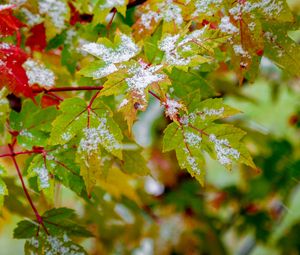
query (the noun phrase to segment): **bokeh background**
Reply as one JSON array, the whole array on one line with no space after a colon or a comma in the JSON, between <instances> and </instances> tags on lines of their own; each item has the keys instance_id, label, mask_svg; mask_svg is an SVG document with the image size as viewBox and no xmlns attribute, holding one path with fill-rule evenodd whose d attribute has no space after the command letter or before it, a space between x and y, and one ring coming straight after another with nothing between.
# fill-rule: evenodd
<instances>
[{"instance_id":1,"label":"bokeh background","mask_svg":"<svg viewBox=\"0 0 300 255\"><path fill-rule=\"evenodd\" d=\"M88 240L82 244L94 255L101 251L105 254L109 251L113 254L132 254L136 255L165 254L220 254L255 255L300 254L300 79L287 77L284 73L267 59L263 57L261 65L261 75L254 84L245 84L240 88L232 74L226 73L219 77L211 77L220 96L224 97L227 104L244 112L229 120L248 132L245 140L258 168L254 171L237 165L230 173L207 156L207 185L203 188L187 174L178 168L174 154L165 154L161 153L162 139L162 132L168 122L163 115L163 111L158 102L152 100L148 110L142 114L134 127L134 135L139 144L145 148L153 178L149 177L141 181L145 192L141 195L148 204L140 214L131 213L136 209L134 204L124 198L123 205L114 201L100 189L95 191L99 198L105 197L97 211L92 205L83 205L74 194L60 186L60 197L56 200L57 206L68 206L76 209L86 223L95 222L100 230L99 242ZM12 239L13 229L18 221L22 220L17 211L13 214L4 209L0 221L0 255L23 254L24 241ZM300 0L289 0L288 4L300 19ZM15 203L24 200L22 190L15 185ZM300 44L300 31L290 31L289 36Z\"/></svg>"}]
</instances>

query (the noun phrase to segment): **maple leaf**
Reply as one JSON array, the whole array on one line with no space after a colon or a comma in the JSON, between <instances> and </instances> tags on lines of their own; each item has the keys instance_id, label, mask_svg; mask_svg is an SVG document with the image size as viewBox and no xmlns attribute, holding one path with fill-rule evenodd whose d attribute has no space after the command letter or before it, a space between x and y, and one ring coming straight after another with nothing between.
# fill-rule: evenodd
<instances>
[{"instance_id":1,"label":"maple leaf","mask_svg":"<svg viewBox=\"0 0 300 255\"><path fill-rule=\"evenodd\" d=\"M0 34L4 37L13 35L17 30L18 32L20 28L25 26L25 24L24 24L15 17L13 15L12 10L15 6L16 5L12 5L6 4L8 5L0 5Z\"/></svg>"},{"instance_id":2,"label":"maple leaf","mask_svg":"<svg viewBox=\"0 0 300 255\"><path fill-rule=\"evenodd\" d=\"M10 44L5 43L1 43L0 46L0 86L3 87L4 85L13 93L17 95L21 94L26 97L34 98L32 90L28 83L28 78L25 70L22 65L26 61L28 57L26 53L20 48Z\"/></svg>"},{"instance_id":3,"label":"maple leaf","mask_svg":"<svg viewBox=\"0 0 300 255\"><path fill-rule=\"evenodd\" d=\"M222 99L208 99L195 105L191 104L189 114L185 114L179 118L179 124L174 122L169 125L164 132L163 151L175 150L178 161L181 168L186 168L190 174L196 178L204 186L205 171L204 166L205 163L202 150L208 152L211 157L218 160L220 164L224 166L228 169L232 169L232 163L235 162L243 163L255 169L255 166L244 144L240 141L245 134L242 130L231 125L223 124L215 124L214 120L225 118L239 113L239 111L224 104Z\"/></svg>"},{"instance_id":4,"label":"maple leaf","mask_svg":"<svg viewBox=\"0 0 300 255\"><path fill-rule=\"evenodd\" d=\"M31 48L31 50L39 51L43 51L45 49L47 45L46 36L46 32L45 28L44 23L40 23L31 28L29 32L30 36L27 39L25 45Z\"/></svg>"},{"instance_id":5,"label":"maple leaf","mask_svg":"<svg viewBox=\"0 0 300 255\"><path fill-rule=\"evenodd\" d=\"M93 12L94 14L93 22L98 23L104 23L107 16L113 8L114 8L125 17L127 8L128 0L98 0L96 4Z\"/></svg>"},{"instance_id":6,"label":"maple leaf","mask_svg":"<svg viewBox=\"0 0 300 255\"><path fill-rule=\"evenodd\" d=\"M140 17L133 26L134 33L135 37L139 40L143 38L152 34L155 30L161 21L163 21L163 25L162 29L164 33L172 33L177 31L183 26L185 17L185 5L184 1L178 1L168 0L166 1L160 0L156 1L148 1L142 5L137 9L139 9Z\"/></svg>"},{"instance_id":7,"label":"maple leaf","mask_svg":"<svg viewBox=\"0 0 300 255\"><path fill-rule=\"evenodd\" d=\"M145 111L147 107L149 94L148 92L150 89L157 92L163 96L167 89L170 84L168 77L161 71L164 65L149 65L141 60L138 62L132 60L132 61L123 64L121 70L115 73L108 76L108 80L104 83L104 87L100 94L105 96L114 95L125 94L125 98L121 103L118 108L118 110L124 113L128 126L130 132L132 125L136 118L137 112L138 110Z\"/></svg>"}]
</instances>

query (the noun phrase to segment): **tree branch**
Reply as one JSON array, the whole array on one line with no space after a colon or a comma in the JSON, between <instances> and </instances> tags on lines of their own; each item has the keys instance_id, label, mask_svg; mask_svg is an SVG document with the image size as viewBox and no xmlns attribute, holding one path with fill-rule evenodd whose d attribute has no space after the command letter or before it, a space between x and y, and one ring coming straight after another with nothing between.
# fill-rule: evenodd
<instances>
[{"instance_id":1,"label":"tree branch","mask_svg":"<svg viewBox=\"0 0 300 255\"><path fill-rule=\"evenodd\" d=\"M15 155L13 147L11 144L8 144L11 154L11 158L14 164L15 168L17 172L22 185L23 190L30 205L36 217L37 222L42 226L47 235L49 235L49 233L45 225L44 224L43 220L33 202L30 196L24 181L22 174L15 158Z\"/></svg>"}]
</instances>

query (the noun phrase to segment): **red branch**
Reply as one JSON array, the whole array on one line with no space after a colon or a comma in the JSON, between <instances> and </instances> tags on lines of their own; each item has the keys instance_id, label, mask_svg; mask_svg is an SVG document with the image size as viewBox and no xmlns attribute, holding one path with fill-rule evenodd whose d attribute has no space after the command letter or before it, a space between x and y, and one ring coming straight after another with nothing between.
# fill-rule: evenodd
<instances>
[{"instance_id":1,"label":"red branch","mask_svg":"<svg viewBox=\"0 0 300 255\"><path fill-rule=\"evenodd\" d=\"M30 205L36 217L37 222L42 226L47 235L49 235L49 233L45 225L44 224L43 219L37 210L30 196L26 186L21 172L18 164L15 158L16 154L15 153L12 145L10 144L8 144L9 149L11 153L11 158L14 164L15 168L17 172L22 185L23 190Z\"/></svg>"},{"instance_id":2,"label":"red branch","mask_svg":"<svg viewBox=\"0 0 300 255\"><path fill-rule=\"evenodd\" d=\"M33 93L39 93L46 92L44 93L51 92L59 92L76 91L85 91L102 90L103 88L103 86L80 86L78 87L58 87L47 89L49 90L42 88L33 88Z\"/></svg>"}]
</instances>

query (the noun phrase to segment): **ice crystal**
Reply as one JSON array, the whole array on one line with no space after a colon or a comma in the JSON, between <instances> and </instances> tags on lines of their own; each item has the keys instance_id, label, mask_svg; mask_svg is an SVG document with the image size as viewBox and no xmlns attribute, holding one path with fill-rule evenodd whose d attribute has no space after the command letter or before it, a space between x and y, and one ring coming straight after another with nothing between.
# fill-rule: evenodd
<instances>
[{"instance_id":1,"label":"ice crystal","mask_svg":"<svg viewBox=\"0 0 300 255\"><path fill-rule=\"evenodd\" d=\"M80 141L79 146L79 152L85 152L88 154L90 154L98 150L99 146L101 145L103 146L110 151L121 148L121 146L114 136L110 131L108 126L107 125L107 119L105 118L101 118L99 119L100 123L97 128L86 128L83 130L84 136Z\"/></svg>"},{"instance_id":2,"label":"ice crystal","mask_svg":"<svg viewBox=\"0 0 300 255\"><path fill-rule=\"evenodd\" d=\"M141 97L143 99L145 99L145 89L151 84L162 80L166 77L165 76L164 74L154 73L161 69L163 65L158 65L148 66L148 65L144 63L140 63L135 65L128 70L129 74L133 74L130 78L126 78L125 80L128 86L129 91L133 92L137 95Z\"/></svg>"},{"instance_id":3,"label":"ice crystal","mask_svg":"<svg viewBox=\"0 0 300 255\"><path fill-rule=\"evenodd\" d=\"M186 155L186 158L189 165L195 175L199 175L201 174L201 170L200 170L195 158L191 155L190 151L186 148L183 149Z\"/></svg>"},{"instance_id":4,"label":"ice crystal","mask_svg":"<svg viewBox=\"0 0 300 255\"><path fill-rule=\"evenodd\" d=\"M46 88L50 88L54 86L55 77L53 72L49 69L45 68L44 65L40 64L35 61L31 59L28 59L23 65L26 71L26 74L29 80L29 85L39 84L40 85Z\"/></svg>"},{"instance_id":5,"label":"ice crystal","mask_svg":"<svg viewBox=\"0 0 300 255\"><path fill-rule=\"evenodd\" d=\"M76 244L69 245L69 239L68 237L68 241L64 241L65 237L63 239L54 236L48 235L46 240L48 245L45 248L45 255L53 255L57 254L64 255L84 255L84 253L78 250L80 249L79 246L75 245Z\"/></svg>"},{"instance_id":6,"label":"ice crystal","mask_svg":"<svg viewBox=\"0 0 300 255\"><path fill-rule=\"evenodd\" d=\"M228 16L224 16L223 18L222 16L221 22L219 26L220 30L225 33L232 34L237 33L239 31L237 27L233 25L230 21L230 18Z\"/></svg>"},{"instance_id":7,"label":"ice crystal","mask_svg":"<svg viewBox=\"0 0 300 255\"><path fill-rule=\"evenodd\" d=\"M24 136L28 138L33 138L33 137L32 133L27 130L28 129L24 129L20 131L19 135Z\"/></svg>"},{"instance_id":8,"label":"ice crystal","mask_svg":"<svg viewBox=\"0 0 300 255\"><path fill-rule=\"evenodd\" d=\"M22 8L21 11L25 16L27 21L27 24L30 26L36 25L40 23L41 23L42 19L40 15L38 14L34 14L31 12L26 8Z\"/></svg>"},{"instance_id":9,"label":"ice crystal","mask_svg":"<svg viewBox=\"0 0 300 255\"><path fill-rule=\"evenodd\" d=\"M61 1L55 0L42 0L38 1L39 10L41 14L47 14L50 18L52 22L56 28L61 29L65 28L65 16L67 12L67 7L66 3Z\"/></svg>"},{"instance_id":10,"label":"ice crystal","mask_svg":"<svg viewBox=\"0 0 300 255\"><path fill-rule=\"evenodd\" d=\"M196 9L192 15L192 17L196 17L200 14L205 14L209 16L213 15L213 13L215 9L214 7L219 7L222 2L222 0L196 0L195 3L195 5Z\"/></svg>"},{"instance_id":11,"label":"ice crystal","mask_svg":"<svg viewBox=\"0 0 300 255\"><path fill-rule=\"evenodd\" d=\"M114 7L123 6L125 4L125 0L106 0L104 4L100 5L100 9L112 9Z\"/></svg>"},{"instance_id":12,"label":"ice crystal","mask_svg":"<svg viewBox=\"0 0 300 255\"><path fill-rule=\"evenodd\" d=\"M202 138L198 135L192 132L185 132L184 134L185 142L190 145L192 146L196 146L200 145L200 144L202 140Z\"/></svg>"},{"instance_id":13,"label":"ice crystal","mask_svg":"<svg viewBox=\"0 0 300 255\"><path fill-rule=\"evenodd\" d=\"M218 161L223 165L227 165L232 163L231 157L237 160L238 160L240 156L240 153L235 149L231 147L228 140L226 139L218 139L215 134L211 134L209 135L209 139L213 144L214 142L215 149L217 156Z\"/></svg>"},{"instance_id":14,"label":"ice crystal","mask_svg":"<svg viewBox=\"0 0 300 255\"><path fill-rule=\"evenodd\" d=\"M39 182L39 184L40 188L45 189L45 188L49 188L50 187L48 171L44 165L43 166L35 168L34 169L33 171L37 174Z\"/></svg>"},{"instance_id":15,"label":"ice crystal","mask_svg":"<svg viewBox=\"0 0 300 255\"><path fill-rule=\"evenodd\" d=\"M118 70L115 64L123 62L128 60L136 55L139 51L139 47L135 44L131 38L124 34L120 34L121 42L119 46L115 48L110 48L103 44L97 43L89 43L82 46L82 50L103 60L106 64L106 66L99 68L94 74L96 78L100 78L105 76Z\"/></svg>"},{"instance_id":16,"label":"ice crystal","mask_svg":"<svg viewBox=\"0 0 300 255\"><path fill-rule=\"evenodd\" d=\"M3 11L4 10L13 8L15 6L12 4L0 4L0 11Z\"/></svg>"},{"instance_id":17,"label":"ice crystal","mask_svg":"<svg viewBox=\"0 0 300 255\"><path fill-rule=\"evenodd\" d=\"M152 21L153 19L156 23L162 19L166 21L167 22L173 22L178 25L181 25L183 22L182 12L180 7L178 5L174 4L172 0L167 0L157 4L157 9L158 7L159 12L155 12L151 10L142 14L140 20L143 27L150 30ZM139 31L142 33L143 29Z\"/></svg>"},{"instance_id":18,"label":"ice crystal","mask_svg":"<svg viewBox=\"0 0 300 255\"><path fill-rule=\"evenodd\" d=\"M185 66L189 64L191 60L191 57L184 58L180 56L178 52L177 51L177 42L180 36L178 33L177 35L171 36L167 36L161 41L159 45L159 49L165 52L165 58L167 63L171 65L180 66Z\"/></svg>"},{"instance_id":19,"label":"ice crystal","mask_svg":"<svg viewBox=\"0 0 300 255\"><path fill-rule=\"evenodd\" d=\"M165 103L164 101L165 109L165 113L167 117L168 115L171 119L174 118L177 114L178 116L179 111L183 106L182 104L175 100L167 98L166 101Z\"/></svg>"},{"instance_id":20,"label":"ice crystal","mask_svg":"<svg viewBox=\"0 0 300 255\"><path fill-rule=\"evenodd\" d=\"M120 104L118 108L119 109L120 109L129 103L129 100L128 99L124 99Z\"/></svg>"},{"instance_id":21,"label":"ice crystal","mask_svg":"<svg viewBox=\"0 0 300 255\"><path fill-rule=\"evenodd\" d=\"M224 107L219 108L221 109L210 109L204 108L201 117L203 120L207 117L205 116L214 116L212 115L218 116L222 114L223 114L224 110Z\"/></svg>"},{"instance_id":22,"label":"ice crystal","mask_svg":"<svg viewBox=\"0 0 300 255\"><path fill-rule=\"evenodd\" d=\"M255 11L260 11L264 13L265 15L272 16L277 15L282 11L283 7L283 2L280 0L264 0L255 2L246 1L242 3L239 3L233 7L229 10L229 13L237 20L241 19L241 14L249 13Z\"/></svg>"}]
</instances>

